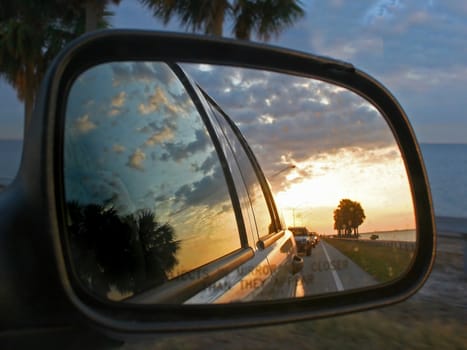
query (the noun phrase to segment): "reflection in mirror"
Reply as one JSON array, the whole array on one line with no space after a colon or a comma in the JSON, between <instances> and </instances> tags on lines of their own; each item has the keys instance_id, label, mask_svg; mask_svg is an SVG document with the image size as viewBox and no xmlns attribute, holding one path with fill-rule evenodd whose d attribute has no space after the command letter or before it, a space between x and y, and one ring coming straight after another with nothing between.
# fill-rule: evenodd
<instances>
[{"instance_id":1,"label":"reflection in mirror","mask_svg":"<svg viewBox=\"0 0 467 350\"><path fill-rule=\"evenodd\" d=\"M403 160L394 137L380 113L368 102L345 88L316 80L263 71L218 66L156 62L113 62L93 67L81 74L72 86L67 100L64 152L65 199L67 204L67 238L74 275L88 292L109 300L132 303L224 303L312 296L373 286L396 279L408 268L416 247L415 221L411 193Z\"/></svg>"}]
</instances>

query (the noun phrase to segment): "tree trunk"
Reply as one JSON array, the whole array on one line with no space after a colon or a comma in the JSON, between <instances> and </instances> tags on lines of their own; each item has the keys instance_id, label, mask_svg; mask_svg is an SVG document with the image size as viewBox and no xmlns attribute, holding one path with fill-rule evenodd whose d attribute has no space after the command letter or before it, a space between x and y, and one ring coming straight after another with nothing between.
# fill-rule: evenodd
<instances>
[{"instance_id":1,"label":"tree trunk","mask_svg":"<svg viewBox=\"0 0 467 350\"><path fill-rule=\"evenodd\" d=\"M213 17L211 20L211 23L207 26L206 31L207 33L212 34L216 36L222 37L223 35L223 26L225 15L225 14L228 4L226 1L222 1L218 0L214 2Z\"/></svg>"},{"instance_id":2,"label":"tree trunk","mask_svg":"<svg viewBox=\"0 0 467 350\"><path fill-rule=\"evenodd\" d=\"M26 90L26 95L24 101L24 129L23 134L25 139L26 133L30 126L32 118L32 114L34 103L34 92L30 90L33 90L29 88L27 92Z\"/></svg>"},{"instance_id":3,"label":"tree trunk","mask_svg":"<svg viewBox=\"0 0 467 350\"><path fill-rule=\"evenodd\" d=\"M98 27L98 21L100 9L97 7L99 6L95 1L89 0L87 1L86 1L84 5L85 13L85 32L95 31Z\"/></svg>"},{"instance_id":4,"label":"tree trunk","mask_svg":"<svg viewBox=\"0 0 467 350\"><path fill-rule=\"evenodd\" d=\"M36 78L34 75L34 69L33 65L27 65L26 70L24 73L25 77L24 96L24 125L23 136L25 140L27 132L31 125L32 117L37 90L34 85L34 82Z\"/></svg>"}]
</instances>

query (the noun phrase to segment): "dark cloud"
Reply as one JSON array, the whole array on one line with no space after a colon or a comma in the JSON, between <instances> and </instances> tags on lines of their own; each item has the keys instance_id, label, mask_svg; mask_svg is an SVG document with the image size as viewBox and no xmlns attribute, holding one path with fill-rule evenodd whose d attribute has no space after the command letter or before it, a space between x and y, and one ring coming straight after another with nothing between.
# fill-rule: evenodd
<instances>
[{"instance_id":1,"label":"dark cloud","mask_svg":"<svg viewBox=\"0 0 467 350\"><path fill-rule=\"evenodd\" d=\"M206 158L204 162L199 166L196 164L194 164L194 170L196 171L200 171L204 174L206 175L206 174L214 172L215 168L218 167L219 161L217 154L213 151L214 152L211 152L210 156Z\"/></svg>"},{"instance_id":2,"label":"dark cloud","mask_svg":"<svg viewBox=\"0 0 467 350\"><path fill-rule=\"evenodd\" d=\"M149 121L145 126L138 129L137 131L141 132L142 133L150 133L161 132L165 129L168 128L174 130L178 129L177 128L177 124L175 120L167 118L163 119L162 118L156 121Z\"/></svg>"},{"instance_id":3,"label":"dark cloud","mask_svg":"<svg viewBox=\"0 0 467 350\"><path fill-rule=\"evenodd\" d=\"M139 81L148 82L148 83L154 81L159 78L158 72L149 64L142 62L135 62L133 63L119 63L111 64L111 68L113 75L113 82L114 86L119 86L129 82Z\"/></svg>"},{"instance_id":4,"label":"dark cloud","mask_svg":"<svg viewBox=\"0 0 467 350\"><path fill-rule=\"evenodd\" d=\"M230 200L224 176L219 162L217 162L215 167L211 169L213 173L202 178L202 179L191 184L186 184L180 187L175 193L175 199L183 201L184 204L182 210L186 209L186 207L204 205L210 207L216 207L223 203Z\"/></svg>"},{"instance_id":5,"label":"dark cloud","mask_svg":"<svg viewBox=\"0 0 467 350\"><path fill-rule=\"evenodd\" d=\"M199 129L195 131L195 140L187 144L180 142L168 142L164 143L164 147L165 151L162 155L160 159L163 161L173 160L176 161L180 161L194 155L198 152L204 151L210 144L208 137L204 129Z\"/></svg>"},{"instance_id":6,"label":"dark cloud","mask_svg":"<svg viewBox=\"0 0 467 350\"><path fill-rule=\"evenodd\" d=\"M213 67L212 71L207 72L191 69L189 71L200 85L211 96L239 127L255 153L266 173L274 173L286 163L302 162L319 153L333 153L345 147L359 147L363 148L382 147L394 143L394 139L382 116L367 102L353 93L342 88L315 80L293 77L281 74L221 67Z\"/></svg>"}]
</instances>

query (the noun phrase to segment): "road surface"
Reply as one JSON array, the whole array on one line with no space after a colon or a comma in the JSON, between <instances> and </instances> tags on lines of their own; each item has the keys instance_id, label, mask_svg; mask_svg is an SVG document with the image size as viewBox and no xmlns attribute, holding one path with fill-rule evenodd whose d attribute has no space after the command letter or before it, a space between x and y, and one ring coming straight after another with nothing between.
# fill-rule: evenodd
<instances>
[{"instance_id":1,"label":"road surface","mask_svg":"<svg viewBox=\"0 0 467 350\"><path fill-rule=\"evenodd\" d=\"M303 256L304 262L304 267L301 273L301 277L297 283L296 294L297 297L308 295L313 295L348 290L373 285L378 283L374 278L367 273L351 260L336 249L324 241L320 241L317 246L313 249L311 256Z\"/></svg>"}]
</instances>

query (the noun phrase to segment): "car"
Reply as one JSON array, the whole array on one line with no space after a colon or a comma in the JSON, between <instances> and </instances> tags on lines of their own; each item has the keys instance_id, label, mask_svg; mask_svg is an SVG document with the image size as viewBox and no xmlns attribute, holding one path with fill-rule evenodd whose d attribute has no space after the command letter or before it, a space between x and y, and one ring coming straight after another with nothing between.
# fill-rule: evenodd
<instances>
[{"instance_id":1,"label":"car","mask_svg":"<svg viewBox=\"0 0 467 350\"><path fill-rule=\"evenodd\" d=\"M273 324L323 317L379 307L404 300L415 292L427 278L433 263L434 225L428 184L418 146L404 112L387 90L371 78L348 63L267 46L213 38L142 31L111 30L98 32L79 38L58 55L43 80L31 127L27 129L21 168L13 183L0 193L0 265L2 341L27 347L40 341L43 347L65 344L70 337L96 345L97 340L110 343L176 332L201 331ZM185 64L202 64L201 71L210 69L204 65L232 66L333 83L334 90L345 89L356 93L372 103L372 110L381 111L382 121L398 147L414 210L413 222L417 231L417 246L406 269L388 282L363 285L345 289L333 268L349 265L330 260L329 252L322 241L324 273L335 282L337 292L310 294L303 293L316 282L312 274L305 275L305 260L298 256L296 239L283 220L264 173L245 137L227 114L181 66ZM137 117L129 115L121 101L132 100L132 111L139 111ZM90 115L99 115L98 123ZM129 89L117 91L123 85Z\"/></svg>"},{"instance_id":2,"label":"car","mask_svg":"<svg viewBox=\"0 0 467 350\"><path fill-rule=\"evenodd\" d=\"M253 153L232 120L208 94L202 90L177 63L155 62L151 68L164 74L157 81L157 94L167 96L158 100L158 109L152 113L141 112L146 117L139 127L150 129L154 136L148 140L147 133L135 132L124 134L111 123L102 122L98 131L73 136L72 131L84 114L95 114L107 100L87 85L78 83L71 90L70 98L93 99L93 107L73 106L68 108L67 114L64 152L67 156L64 164L66 199L69 219L68 227L72 249L72 261L85 288L105 298L136 303L214 303L290 297L294 291L293 287L265 293L277 276L291 280L304 263L297 253L296 241L279 216L270 187ZM146 63L100 65L84 73L80 79L94 78L111 85L109 70L144 70ZM105 141L119 138L118 147L125 150L139 145L128 161L118 152L108 154L105 149L115 148L115 141ZM152 163L139 161L137 151L151 145ZM122 93L144 94L145 84L133 84ZM170 144L159 142L161 126L165 133L170 130ZM128 268L118 267L126 273L123 278L115 268L123 260ZM178 94L173 99L169 92L178 83ZM109 250L109 242L117 236L120 242ZM166 257L167 262L154 259L159 253ZM211 195L202 195L206 188L211 188ZM180 155L180 148L186 148L187 155ZM89 254L89 245L95 247L93 254ZM147 194L148 188L158 189ZM133 240L142 242L135 246ZM176 113L165 113L174 109ZM142 98L137 104L145 103Z\"/></svg>"},{"instance_id":3,"label":"car","mask_svg":"<svg viewBox=\"0 0 467 350\"><path fill-rule=\"evenodd\" d=\"M316 242L314 238L307 228L303 226L304 227L289 227L288 230L292 231L296 241L297 245L298 252L301 252L306 254L306 256L310 256L312 252L312 247L313 249L316 244Z\"/></svg>"},{"instance_id":4,"label":"car","mask_svg":"<svg viewBox=\"0 0 467 350\"><path fill-rule=\"evenodd\" d=\"M313 248L316 247L319 241L319 238L317 234L315 233L317 232L310 232L310 237L312 242Z\"/></svg>"},{"instance_id":5,"label":"car","mask_svg":"<svg viewBox=\"0 0 467 350\"><path fill-rule=\"evenodd\" d=\"M320 237L318 233L316 232L311 232L313 238L315 242L315 247L320 241Z\"/></svg>"}]
</instances>

